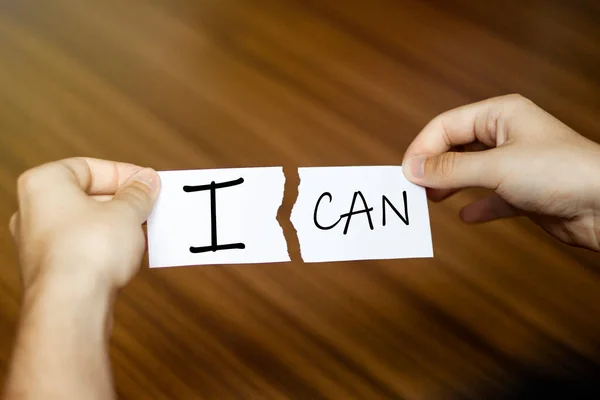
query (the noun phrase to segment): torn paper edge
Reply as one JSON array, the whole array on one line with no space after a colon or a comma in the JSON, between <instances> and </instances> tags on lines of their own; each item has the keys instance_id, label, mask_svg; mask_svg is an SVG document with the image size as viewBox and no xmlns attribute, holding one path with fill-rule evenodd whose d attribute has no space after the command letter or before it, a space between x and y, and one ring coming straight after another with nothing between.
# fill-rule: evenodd
<instances>
[{"instance_id":1,"label":"torn paper edge","mask_svg":"<svg viewBox=\"0 0 600 400\"><path fill-rule=\"evenodd\" d=\"M283 198L277 213L277 220L282 228L287 248L288 255L291 261L298 261L296 257L292 258L292 254L291 247L296 247L300 249L299 239L297 230L291 220L291 215L298 198L300 180L299 178L298 167L282 167L284 178L284 189ZM284 205L285 201L293 202L289 210Z\"/></svg>"},{"instance_id":2,"label":"torn paper edge","mask_svg":"<svg viewBox=\"0 0 600 400\"><path fill-rule=\"evenodd\" d=\"M286 237L285 232L281 223L278 218L280 211L283 206L285 197L285 190L287 179L283 169L283 165L278 167L271 167L273 168L277 168L283 179L281 186L281 197L279 202L279 206L275 210L274 219L278 226L282 237L284 241L287 255L287 259L280 262L291 262L291 259L288 241Z\"/></svg>"},{"instance_id":3,"label":"torn paper edge","mask_svg":"<svg viewBox=\"0 0 600 400\"><path fill-rule=\"evenodd\" d=\"M303 187L303 180L301 172L302 168L296 168L299 180L297 188L297 194L289 216L289 220L293 228L295 235L299 248L300 257L303 262L306 262L304 258L303 249L299 234L298 229L295 222L297 214L297 204L301 196L301 191ZM288 253L289 255L289 248Z\"/></svg>"}]
</instances>

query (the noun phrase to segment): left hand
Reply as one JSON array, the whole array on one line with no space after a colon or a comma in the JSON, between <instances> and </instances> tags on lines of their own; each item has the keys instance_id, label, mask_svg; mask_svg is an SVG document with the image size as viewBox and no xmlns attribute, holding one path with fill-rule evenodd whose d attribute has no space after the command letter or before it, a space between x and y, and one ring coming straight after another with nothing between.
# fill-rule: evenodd
<instances>
[{"instance_id":1,"label":"left hand","mask_svg":"<svg viewBox=\"0 0 600 400\"><path fill-rule=\"evenodd\" d=\"M159 191L160 178L154 170L129 164L86 158L72 158L46 164L27 171L18 179L18 200L19 208L10 221L10 229L18 248L23 282L25 291L39 283L50 281L68 285L86 284L101 285L103 289L112 291L126 285L138 271L146 248L146 241L142 226L151 212Z\"/></svg>"}]
</instances>

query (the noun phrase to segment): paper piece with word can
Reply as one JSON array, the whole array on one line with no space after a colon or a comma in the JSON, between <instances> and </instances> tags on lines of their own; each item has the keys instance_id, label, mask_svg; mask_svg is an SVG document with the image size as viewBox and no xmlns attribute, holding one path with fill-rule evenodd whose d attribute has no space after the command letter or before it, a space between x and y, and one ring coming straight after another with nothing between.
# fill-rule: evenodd
<instances>
[{"instance_id":1,"label":"paper piece with word can","mask_svg":"<svg viewBox=\"0 0 600 400\"><path fill-rule=\"evenodd\" d=\"M302 259L306 262L316 262L433 257L433 250L428 209L425 189L408 181L404 176L400 166L350 166L346 167L312 167L299 169L300 183L298 197L291 214L291 220L297 232Z\"/></svg>"},{"instance_id":2,"label":"paper piece with word can","mask_svg":"<svg viewBox=\"0 0 600 400\"><path fill-rule=\"evenodd\" d=\"M149 261L150 267L167 267L192 265L266 263L291 261L283 231L276 218L283 199L285 178L282 167L164 171L159 172L161 180L161 192L147 224Z\"/></svg>"}]
</instances>

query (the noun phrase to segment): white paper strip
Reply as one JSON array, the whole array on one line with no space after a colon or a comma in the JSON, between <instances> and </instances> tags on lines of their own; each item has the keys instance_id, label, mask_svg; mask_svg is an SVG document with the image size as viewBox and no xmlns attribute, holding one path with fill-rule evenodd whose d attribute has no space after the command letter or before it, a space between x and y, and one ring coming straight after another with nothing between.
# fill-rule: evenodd
<instances>
[{"instance_id":1,"label":"white paper strip","mask_svg":"<svg viewBox=\"0 0 600 400\"><path fill-rule=\"evenodd\" d=\"M433 257L433 251L426 194L425 189L409 182L404 176L400 166L355 166L350 167L316 167L299 169L300 184L298 198L292 210L291 220L297 232L302 258L305 262L315 262Z\"/></svg>"},{"instance_id":2,"label":"white paper strip","mask_svg":"<svg viewBox=\"0 0 600 400\"><path fill-rule=\"evenodd\" d=\"M290 261L284 236L276 217L283 198L285 178L281 167L169 171L159 172L162 187L160 195L148 222L148 246L150 267L164 267L189 265L263 263Z\"/></svg>"}]
</instances>

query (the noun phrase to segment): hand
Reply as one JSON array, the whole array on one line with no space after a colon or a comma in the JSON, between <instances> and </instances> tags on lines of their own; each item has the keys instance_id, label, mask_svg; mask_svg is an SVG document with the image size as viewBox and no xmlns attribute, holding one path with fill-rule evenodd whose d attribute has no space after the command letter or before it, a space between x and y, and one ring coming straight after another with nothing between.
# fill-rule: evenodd
<instances>
[{"instance_id":1,"label":"hand","mask_svg":"<svg viewBox=\"0 0 600 400\"><path fill-rule=\"evenodd\" d=\"M152 209L159 191L160 181L157 173L151 169L132 165L94 159L73 158L42 165L24 173L18 180L18 198L19 208L10 221L11 232L18 246L23 282L25 291L39 282L59 280L66 285L76 285L80 281L113 290L123 286L138 272L145 249L145 237L142 227Z\"/></svg>"},{"instance_id":2,"label":"hand","mask_svg":"<svg viewBox=\"0 0 600 400\"><path fill-rule=\"evenodd\" d=\"M600 146L577 133L527 99L517 95L510 95L487 100L455 109L437 116L424 128L409 147L405 155L403 169L408 180L427 188L430 199L438 202L461 188L480 187L496 191L490 196L476 201L461 209L460 216L464 222L476 223L520 215L527 216L556 238L569 244L600 251Z\"/></svg>"}]
</instances>

